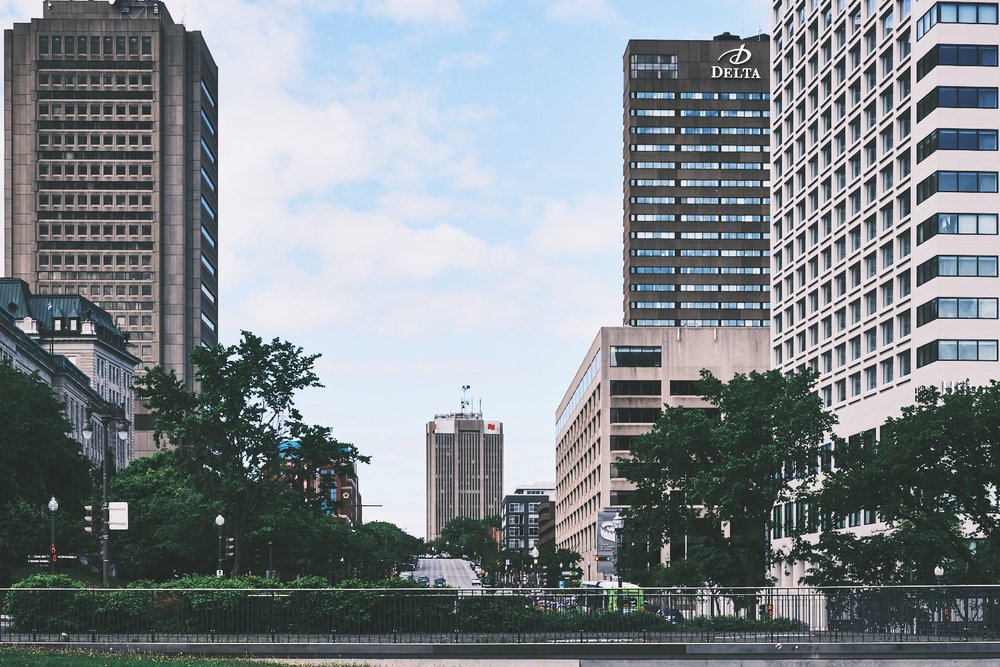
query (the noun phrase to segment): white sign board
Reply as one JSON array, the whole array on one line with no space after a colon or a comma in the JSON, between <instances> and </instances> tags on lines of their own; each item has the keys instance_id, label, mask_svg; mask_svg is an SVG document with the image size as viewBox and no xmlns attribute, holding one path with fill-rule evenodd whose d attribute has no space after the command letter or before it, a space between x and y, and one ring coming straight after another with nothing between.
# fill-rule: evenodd
<instances>
[{"instance_id":1,"label":"white sign board","mask_svg":"<svg viewBox=\"0 0 1000 667\"><path fill-rule=\"evenodd\" d=\"M128 530L128 502L108 502L109 514L109 530Z\"/></svg>"}]
</instances>

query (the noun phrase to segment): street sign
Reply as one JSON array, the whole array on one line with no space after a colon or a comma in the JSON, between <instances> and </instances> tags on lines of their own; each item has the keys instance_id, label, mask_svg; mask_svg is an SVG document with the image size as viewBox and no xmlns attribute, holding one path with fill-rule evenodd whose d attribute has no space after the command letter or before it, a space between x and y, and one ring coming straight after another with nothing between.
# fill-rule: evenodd
<instances>
[{"instance_id":1,"label":"street sign","mask_svg":"<svg viewBox=\"0 0 1000 667\"><path fill-rule=\"evenodd\" d=\"M27 559L28 564L35 565L45 565L49 563L51 559L50 554L36 554L34 555L29 555ZM75 561L79 559L79 555L69 554L57 554L58 562Z\"/></svg>"},{"instance_id":2,"label":"street sign","mask_svg":"<svg viewBox=\"0 0 1000 667\"><path fill-rule=\"evenodd\" d=\"M128 530L128 502L108 502L109 516L109 524L108 528L111 530Z\"/></svg>"}]
</instances>

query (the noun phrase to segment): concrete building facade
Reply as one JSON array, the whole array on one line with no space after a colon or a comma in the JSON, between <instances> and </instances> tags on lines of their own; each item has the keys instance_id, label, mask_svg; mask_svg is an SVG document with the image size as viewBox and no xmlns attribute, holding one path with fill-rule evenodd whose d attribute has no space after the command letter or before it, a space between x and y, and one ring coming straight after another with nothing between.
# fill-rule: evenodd
<instances>
[{"instance_id":1,"label":"concrete building facade","mask_svg":"<svg viewBox=\"0 0 1000 667\"><path fill-rule=\"evenodd\" d=\"M773 366L786 371L808 366L818 372L820 398L839 416L838 436L875 439L884 420L913 402L916 388L929 385L946 389L959 381L982 385L998 376L998 222L998 111L997 2L933 2L929 0L777 1L773 2L773 221ZM775 511L771 542L781 548L806 513L779 506ZM863 511L835 527L863 532L882 528L876 513ZM805 571L802 563L777 563L772 571L779 585L794 585ZM824 471L836 466L836 453L828 449L818 463Z\"/></svg>"},{"instance_id":2,"label":"concrete building facade","mask_svg":"<svg viewBox=\"0 0 1000 667\"><path fill-rule=\"evenodd\" d=\"M193 385L193 372L187 354L198 345L216 344L218 325L218 70L200 33L174 23L161 0L116 0L112 2L41 1L43 16L5 31L5 193L4 274L25 281L33 292L42 295L85 295L110 314L115 325L127 333L144 368L160 363ZM136 455L153 451L151 418L140 409L136 413Z\"/></svg>"},{"instance_id":3,"label":"concrete building facade","mask_svg":"<svg viewBox=\"0 0 1000 667\"><path fill-rule=\"evenodd\" d=\"M540 544L540 508L542 504L555 498L555 483L543 483L525 487L519 487L511 494L504 496L501 502L501 513L502 549L519 551L526 555L535 547Z\"/></svg>"},{"instance_id":4,"label":"concrete building facade","mask_svg":"<svg viewBox=\"0 0 1000 667\"><path fill-rule=\"evenodd\" d=\"M501 422L483 420L482 413L463 412L436 415L434 420L427 423L425 432L426 454L426 506L427 516L426 541L437 540L448 521L460 517L479 519L500 516L503 481L503 426Z\"/></svg>"},{"instance_id":5,"label":"concrete building facade","mask_svg":"<svg viewBox=\"0 0 1000 667\"><path fill-rule=\"evenodd\" d=\"M699 379L701 369L708 369L725 382L735 374L764 369L767 365L769 334L766 328L646 327L602 327L559 404L556 414L556 516L555 539L557 547L574 550L584 556L584 579L595 578L594 557L597 550L597 513L604 508L628 508L634 487L617 472L616 459L628 457L633 439L649 431L664 405L699 408L707 406L694 392L694 382Z\"/></svg>"},{"instance_id":6,"label":"concrete building facade","mask_svg":"<svg viewBox=\"0 0 1000 667\"><path fill-rule=\"evenodd\" d=\"M726 33L711 40L629 40L624 59L624 324L632 326L768 326L770 318L769 276L770 131L769 42L767 34L743 39Z\"/></svg>"}]
</instances>

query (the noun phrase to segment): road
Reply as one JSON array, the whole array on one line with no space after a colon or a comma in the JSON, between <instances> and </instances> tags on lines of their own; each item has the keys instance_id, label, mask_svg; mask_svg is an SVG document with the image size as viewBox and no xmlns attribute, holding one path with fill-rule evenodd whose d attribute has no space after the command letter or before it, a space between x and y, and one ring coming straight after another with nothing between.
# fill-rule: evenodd
<instances>
[{"instance_id":1,"label":"road","mask_svg":"<svg viewBox=\"0 0 1000 667\"><path fill-rule=\"evenodd\" d=\"M476 575L468 561L457 558L432 558L428 559L420 558L413 574L414 580L422 576L428 576L432 585L437 576L445 577L447 586L458 588L471 588Z\"/></svg>"}]
</instances>

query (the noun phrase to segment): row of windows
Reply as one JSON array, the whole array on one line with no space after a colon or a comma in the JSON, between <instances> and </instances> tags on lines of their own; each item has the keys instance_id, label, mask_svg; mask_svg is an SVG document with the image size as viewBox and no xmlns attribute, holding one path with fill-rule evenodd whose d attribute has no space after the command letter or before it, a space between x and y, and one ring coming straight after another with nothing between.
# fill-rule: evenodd
<instances>
[{"instance_id":1,"label":"row of windows","mask_svg":"<svg viewBox=\"0 0 1000 667\"><path fill-rule=\"evenodd\" d=\"M610 392L611 396L660 396L662 389L660 380L611 380L610 385Z\"/></svg>"},{"instance_id":2,"label":"row of windows","mask_svg":"<svg viewBox=\"0 0 1000 667\"><path fill-rule=\"evenodd\" d=\"M671 179L630 179L629 184L634 187L749 187L770 187L770 181L746 179L683 179L679 180Z\"/></svg>"},{"instance_id":3,"label":"row of windows","mask_svg":"<svg viewBox=\"0 0 1000 667\"><path fill-rule=\"evenodd\" d=\"M770 250L744 249L651 249L630 249L630 256L653 257L672 257L676 256L687 257L762 257L770 256Z\"/></svg>"},{"instance_id":4,"label":"row of windows","mask_svg":"<svg viewBox=\"0 0 1000 667\"><path fill-rule=\"evenodd\" d=\"M957 66L983 66L996 67L998 63L998 47L994 45L973 45L937 44L924 56L917 62L917 81L921 79L938 65Z\"/></svg>"},{"instance_id":5,"label":"row of windows","mask_svg":"<svg viewBox=\"0 0 1000 667\"><path fill-rule=\"evenodd\" d=\"M917 228L917 241L918 245L939 234L958 235L998 235L998 215L983 213L939 213L921 223Z\"/></svg>"},{"instance_id":6,"label":"row of windows","mask_svg":"<svg viewBox=\"0 0 1000 667\"><path fill-rule=\"evenodd\" d=\"M770 151L770 146L766 145L710 144L631 144L630 149L634 152L672 152L676 151L685 152L722 152L733 153L742 152L757 153Z\"/></svg>"},{"instance_id":7,"label":"row of windows","mask_svg":"<svg viewBox=\"0 0 1000 667\"><path fill-rule=\"evenodd\" d=\"M152 37L147 35L137 36L98 36L94 35L84 36L38 35L38 56L84 55L110 57L129 55L129 56L152 55Z\"/></svg>"},{"instance_id":8,"label":"row of windows","mask_svg":"<svg viewBox=\"0 0 1000 667\"><path fill-rule=\"evenodd\" d=\"M630 273L635 274L749 274L770 274L770 267L693 267L651 266L634 266L630 268Z\"/></svg>"},{"instance_id":9,"label":"row of windows","mask_svg":"<svg viewBox=\"0 0 1000 667\"><path fill-rule=\"evenodd\" d=\"M632 79L676 79L678 71L678 58L677 54L657 55L633 54L630 60L630 74Z\"/></svg>"},{"instance_id":10,"label":"row of windows","mask_svg":"<svg viewBox=\"0 0 1000 667\"><path fill-rule=\"evenodd\" d=\"M682 127L678 128L673 126L635 126L630 128L630 134L667 134L698 135L769 135L771 131L767 128L749 127Z\"/></svg>"},{"instance_id":11,"label":"row of windows","mask_svg":"<svg viewBox=\"0 0 1000 667\"><path fill-rule=\"evenodd\" d=\"M139 164L132 162L128 164L120 163L116 164L76 162L62 163L58 162L52 163L41 161L38 165L38 173L40 177L82 176L108 177L115 176L140 176L148 177L152 175L152 163Z\"/></svg>"},{"instance_id":12,"label":"row of windows","mask_svg":"<svg viewBox=\"0 0 1000 667\"><path fill-rule=\"evenodd\" d=\"M770 204L771 198L767 197L760 198L754 197L694 197L631 197L630 202L636 204L691 204L742 205L765 205ZM724 220L724 221L739 222L746 222L749 220L737 219ZM739 216L722 216L726 218ZM659 219L663 221L667 219Z\"/></svg>"},{"instance_id":13,"label":"row of windows","mask_svg":"<svg viewBox=\"0 0 1000 667\"><path fill-rule=\"evenodd\" d=\"M937 150L997 151L998 147L998 130L976 129L936 129L918 143L917 148L917 162L919 163Z\"/></svg>"},{"instance_id":14,"label":"row of windows","mask_svg":"<svg viewBox=\"0 0 1000 667\"><path fill-rule=\"evenodd\" d=\"M678 216L674 214L630 214L630 221L656 221L709 222L742 222L749 223L770 222L770 215L740 214L682 214ZM632 197L631 202L640 204L653 203L646 200L655 198ZM632 238L661 238L653 236L635 236L635 234L654 234L658 232L633 232ZM763 238L770 238L770 232L765 232ZM675 203L672 197L670 203ZM745 238L734 236L730 238ZM663 203L658 201L655 203Z\"/></svg>"},{"instance_id":15,"label":"row of windows","mask_svg":"<svg viewBox=\"0 0 1000 667\"><path fill-rule=\"evenodd\" d=\"M682 162L679 166L681 169L728 170L762 170L769 167L767 164L758 162ZM630 163L630 168L635 169L677 169L679 163L673 162L638 162L634 161Z\"/></svg>"},{"instance_id":16,"label":"row of windows","mask_svg":"<svg viewBox=\"0 0 1000 667\"><path fill-rule=\"evenodd\" d=\"M925 283L937 277L997 277L997 256L945 256L934 257L917 266L917 286Z\"/></svg>"},{"instance_id":17,"label":"row of windows","mask_svg":"<svg viewBox=\"0 0 1000 667\"><path fill-rule=\"evenodd\" d=\"M115 89L124 87L135 88L152 88L152 75L148 73L120 73L83 71L79 72L58 72L41 70L38 74L38 85L43 88L48 87L57 88L68 87L74 89L84 88L109 89Z\"/></svg>"},{"instance_id":18,"label":"row of windows","mask_svg":"<svg viewBox=\"0 0 1000 667\"><path fill-rule=\"evenodd\" d=\"M79 104L39 103L38 108L38 114L42 119L46 118L71 118L91 120L96 123L103 120L112 121L120 121L130 119L150 119L152 114L152 106L147 104L116 104L112 103L96 104ZM152 129L151 122L133 124L138 129ZM116 127L110 124L106 127Z\"/></svg>"},{"instance_id":19,"label":"row of windows","mask_svg":"<svg viewBox=\"0 0 1000 667\"><path fill-rule=\"evenodd\" d=\"M917 327L937 319L998 319L998 300L994 298L968 298L939 297L917 307Z\"/></svg>"},{"instance_id":20,"label":"row of windows","mask_svg":"<svg viewBox=\"0 0 1000 667\"><path fill-rule=\"evenodd\" d=\"M662 348L658 346L611 346L610 350L611 356L610 367L661 367Z\"/></svg>"},{"instance_id":21,"label":"row of windows","mask_svg":"<svg viewBox=\"0 0 1000 667\"><path fill-rule=\"evenodd\" d=\"M147 207L152 206L152 195L102 194L81 194L77 195L69 194L64 195L39 193L38 197L39 207L60 206L140 206Z\"/></svg>"},{"instance_id":22,"label":"row of windows","mask_svg":"<svg viewBox=\"0 0 1000 667\"><path fill-rule=\"evenodd\" d=\"M937 192L957 192L996 193L998 189L998 172L950 171L936 171L918 184L916 192L916 203L921 203Z\"/></svg>"},{"instance_id":23,"label":"row of windows","mask_svg":"<svg viewBox=\"0 0 1000 667\"><path fill-rule=\"evenodd\" d=\"M729 100L768 100L771 98L770 93L719 92L676 92L668 91L664 92L642 91L633 91L630 95L631 99L672 99Z\"/></svg>"},{"instance_id":24,"label":"row of windows","mask_svg":"<svg viewBox=\"0 0 1000 667\"><path fill-rule=\"evenodd\" d=\"M696 109L632 109L631 115L637 117L709 117L732 118L770 118L770 111L738 109L734 110Z\"/></svg>"},{"instance_id":25,"label":"row of windows","mask_svg":"<svg viewBox=\"0 0 1000 667\"><path fill-rule=\"evenodd\" d=\"M39 266L72 266L79 265L84 266L88 265L95 266L142 266L147 267L152 265L151 255L104 255L82 254L78 255L70 254L38 254L38 260Z\"/></svg>"},{"instance_id":26,"label":"row of windows","mask_svg":"<svg viewBox=\"0 0 1000 667\"><path fill-rule=\"evenodd\" d=\"M630 307L634 309L739 309L745 310L769 309L771 304L766 302L651 302L638 302L634 301L630 303Z\"/></svg>"},{"instance_id":27,"label":"row of windows","mask_svg":"<svg viewBox=\"0 0 1000 667\"><path fill-rule=\"evenodd\" d=\"M934 110L938 108L974 108L997 109L998 89L995 87L950 87L940 86L935 88L917 103L917 121L922 120Z\"/></svg>"},{"instance_id":28,"label":"row of windows","mask_svg":"<svg viewBox=\"0 0 1000 667\"><path fill-rule=\"evenodd\" d=\"M998 3L948 2L937 2L917 21L917 37L918 41L938 23L989 24L998 24Z\"/></svg>"},{"instance_id":29,"label":"row of windows","mask_svg":"<svg viewBox=\"0 0 1000 667\"><path fill-rule=\"evenodd\" d=\"M630 232L630 238L635 239L671 239L694 240L766 240L770 238L770 232L667 232Z\"/></svg>"},{"instance_id":30,"label":"row of windows","mask_svg":"<svg viewBox=\"0 0 1000 667\"><path fill-rule=\"evenodd\" d=\"M764 319L753 320L749 319L702 319L694 320L672 319L633 319L629 321L630 326L671 327L769 327L771 321Z\"/></svg>"},{"instance_id":31,"label":"row of windows","mask_svg":"<svg viewBox=\"0 0 1000 667\"><path fill-rule=\"evenodd\" d=\"M44 149L50 146L75 146L85 150L89 148L96 149L102 147L152 147L152 134L91 134L79 133L55 134L41 133L37 135L39 147Z\"/></svg>"},{"instance_id":32,"label":"row of windows","mask_svg":"<svg viewBox=\"0 0 1000 667\"><path fill-rule=\"evenodd\" d=\"M936 340L917 348L917 368L921 367L937 361L997 361L997 340Z\"/></svg>"},{"instance_id":33,"label":"row of windows","mask_svg":"<svg viewBox=\"0 0 1000 667\"><path fill-rule=\"evenodd\" d=\"M738 285L724 284L684 284L679 286L672 284L630 284L630 291L647 292L679 291L688 292L770 292L770 286L757 284L742 284Z\"/></svg>"},{"instance_id":34,"label":"row of windows","mask_svg":"<svg viewBox=\"0 0 1000 667\"><path fill-rule=\"evenodd\" d=\"M614 424L621 423L652 423L657 420L661 412L661 408L620 408L612 407L610 410L610 423Z\"/></svg>"},{"instance_id":35,"label":"row of windows","mask_svg":"<svg viewBox=\"0 0 1000 667\"><path fill-rule=\"evenodd\" d=\"M83 236L133 236L152 237L152 225L99 225L93 224L89 225L57 224L39 224L38 229L39 236L60 236L64 234L68 236L78 235Z\"/></svg>"}]
</instances>

